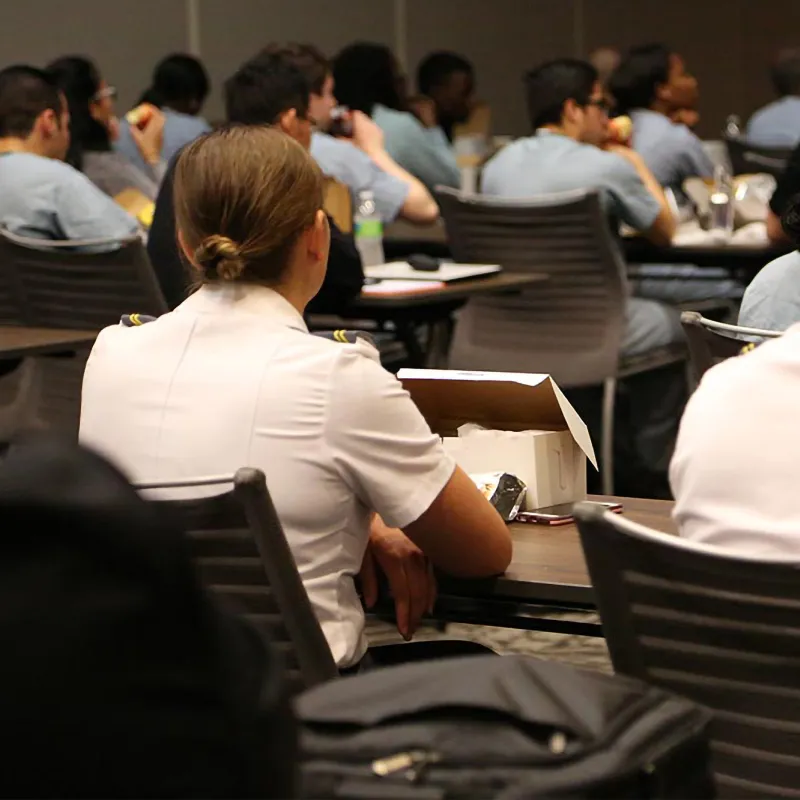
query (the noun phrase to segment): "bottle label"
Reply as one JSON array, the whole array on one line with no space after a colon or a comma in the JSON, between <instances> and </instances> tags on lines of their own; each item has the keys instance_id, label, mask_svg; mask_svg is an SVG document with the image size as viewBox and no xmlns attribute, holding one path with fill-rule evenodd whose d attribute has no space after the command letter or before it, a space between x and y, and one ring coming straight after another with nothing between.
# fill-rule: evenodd
<instances>
[{"instance_id":1,"label":"bottle label","mask_svg":"<svg viewBox=\"0 0 800 800\"><path fill-rule=\"evenodd\" d=\"M383 225L381 219L368 219L364 220L355 220L355 236L358 238L382 238L383 232Z\"/></svg>"}]
</instances>

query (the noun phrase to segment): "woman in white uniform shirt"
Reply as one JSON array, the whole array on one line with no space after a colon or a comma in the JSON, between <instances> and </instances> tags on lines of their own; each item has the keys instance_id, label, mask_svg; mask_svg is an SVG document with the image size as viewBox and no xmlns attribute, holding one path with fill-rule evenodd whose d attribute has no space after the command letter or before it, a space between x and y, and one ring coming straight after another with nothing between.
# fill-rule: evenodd
<instances>
[{"instance_id":1,"label":"woman in white uniform shirt","mask_svg":"<svg viewBox=\"0 0 800 800\"><path fill-rule=\"evenodd\" d=\"M399 629L408 639L435 593L427 561L459 576L487 576L503 572L511 558L511 538L500 517L447 454L397 380L380 366L377 351L366 343L342 344L308 334L301 314L323 282L330 234L322 205L322 178L318 167L299 144L277 129L241 127L214 132L189 145L179 158L175 175L176 218L181 245L203 285L174 311L140 327L111 327L99 334L84 377L80 439L116 460L134 480L168 480L232 472L245 465L263 469L303 580L339 667L356 664L366 652L363 611L353 581L363 566L380 565L387 574L396 602Z\"/></svg>"}]
</instances>

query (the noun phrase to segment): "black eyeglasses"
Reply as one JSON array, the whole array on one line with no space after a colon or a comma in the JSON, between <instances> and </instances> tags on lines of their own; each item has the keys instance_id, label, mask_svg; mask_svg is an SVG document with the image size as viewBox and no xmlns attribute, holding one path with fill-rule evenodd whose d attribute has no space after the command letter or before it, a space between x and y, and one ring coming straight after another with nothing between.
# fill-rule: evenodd
<instances>
[{"instance_id":1,"label":"black eyeglasses","mask_svg":"<svg viewBox=\"0 0 800 800\"><path fill-rule=\"evenodd\" d=\"M106 86L96 92L93 98L94 102L100 102L105 99L109 99L113 100L117 98L117 88L113 86Z\"/></svg>"},{"instance_id":2,"label":"black eyeglasses","mask_svg":"<svg viewBox=\"0 0 800 800\"><path fill-rule=\"evenodd\" d=\"M607 98L603 97L601 98L591 98L587 101L587 105L591 105L596 107L602 111L607 113L611 110L611 105Z\"/></svg>"}]
</instances>

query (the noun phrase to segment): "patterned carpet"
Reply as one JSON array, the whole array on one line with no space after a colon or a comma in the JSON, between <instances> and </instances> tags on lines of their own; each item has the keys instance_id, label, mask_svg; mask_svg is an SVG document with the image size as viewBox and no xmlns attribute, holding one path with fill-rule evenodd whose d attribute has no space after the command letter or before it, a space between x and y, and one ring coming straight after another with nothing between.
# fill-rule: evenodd
<instances>
[{"instance_id":1,"label":"patterned carpet","mask_svg":"<svg viewBox=\"0 0 800 800\"><path fill-rule=\"evenodd\" d=\"M608 673L613 672L604 639L590 637L461 624L449 624L443 634L431 625L420 629L415 636L415 640L425 640L441 638L449 638L475 641L487 646L501 654L519 653ZM401 638L393 625L368 617L366 632L371 645L401 642ZM561 618L581 621L596 621L596 616L588 613L561 614Z\"/></svg>"}]
</instances>

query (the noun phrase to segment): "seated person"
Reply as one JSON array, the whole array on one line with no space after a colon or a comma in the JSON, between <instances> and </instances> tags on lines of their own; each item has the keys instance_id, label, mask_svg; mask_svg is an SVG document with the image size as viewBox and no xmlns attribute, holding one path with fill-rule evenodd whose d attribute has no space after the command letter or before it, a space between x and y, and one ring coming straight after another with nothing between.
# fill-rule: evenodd
<instances>
[{"instance_id":1,"label":"seated person","mask_svg":"<svg viewBox=\"0 0 800 800\"><path fill-rule=\"evenodd\" d=\"M473 66L464 58L455 53L444 51L431 53L420 63L417 73L417 85L421 96L430 100L433 105L436 121L452 143L455 125L467 123L475 105L475 80Z\"/></svg>"},{"instance_id":2,"label":"seated person","mask_svg":"<svg viewBox=\"0 0 800 800\"><path fill-rule=\"evenodd\" d=\"M403 83L395 57L386 46L367 43L357 43L347 47L339 53L334 62L334 76L338 100L352 110L367 113L384 132L386 150L397 163L432 190L438 185L460 187L460 174L453 149L438 122L432 102L424 105L419 118L410 113L407 100L400 91Z\"/></svg>"},{"instance_id":3,"label":"seated person","mask_svg":"<svg viewBox=\"0 0 800 800\"><path fill-rule=\"evenodd\" d=\"M175 203L179 242L202 284L178 309L140 327L114 326L101 332L89 358L83 384L80 441L115 459L134 480L169 480L183 477L231 473L246 464L263 470L299 570L338 666L347 669L365 655L364 614L354 583L368 549L387 573L399 612L398 627L406 637L433 600L425 555L439 568L460 576L491 576L505 571L511 559L511 536L499 515L447 453L399 382L379 365L377 349L363 341L348 345L309 335L303 320L304 308L323 283L329 245L328 220L322 208L323 175L304 147L275 128L254 125L223 128L192 143L179 156L175 171ZM416 597L408 611L409 586L425 587Z\"/></svg>"},{"instance_id":4,"label":"seated person","mask_svg":"<svg viewBox=\"0 0 800 800\"><path fill-rule=\"evenodd\" d=\"M632 145L661 185L672 190L678 203L682 205L687 202L683 187L684 180L694 177L713 178L714 166L701 141L681 120L697 122L698 87L696 79L687 72L683 59L663 45L655 44L630 50L610 80L609 88L616 102L616 113L630 115L633 122ZM675 264L648 264L637 267L641 278L634 284L637 294L673 303L680 303L711 298L740 298L742 291L741 285L728 277L726 270Z\"/></svg>"},{"instance_id":5,"label":"seated person","mask_svg":"<svg viewBox=\"0 0 800 800\"><path fill-rule=\"evenodd\" d=\"M800 143L800 48L786 49L780 53L772 66L771 75L774 88L779 98L758 111L751 117L746 130L746 139L754 145L772 148L793 148Z\"/></svg>"},{"instance_id":6,"label":"seated person","mask_svg":"<svg viewBox=\"0 0 800 800\"><path fill-rule=\"evenodd\" d=\"M673 515L682 537L756 557L800 556L800 506L797 491L797 454L800 449L799 427L795 425L797 396L800 391L800 326L794 325L780 338L764 342L747 354L728 359L706 372L686 407L670 469L670 481L676 502Z\"/></svg>"},{"instance_id":7,"label":"seated person","mask_svg":"<svg viewBox=\"0 0 800 800\"><path fill-rule=\"evenodd\" d=\"M745 290L739 314L738 324L742 326L777 331L784 331L794 324L800 321L800 195L797 195L784 214L782 220L784 230L797 250L774 260L759 271Z\"/></svg>"},{"instance_id":8,"label":"seated person","mask_svg":"<svg viewBox=\"0 0 800 800\"><path fill-rule=\"evenodd\" d=\"M54 240L124 239L137 234L139 227L134 219L76 169L64 163L70 141L70 118L66 100L50 74L33 67L19 65L0 70L0 187L0 225L21 236Z\"/></svg>"},{"instance_id":9,"label":"seated person","mask_svg":"<svg viewBox=\"0 0 800 800\"><path fill-rule=\"evenodd\" d=\"M625 223L659 245L668 245L675 230L675 221L663 191L638 154L629 148L611 145L604 149L608 136L608 106L597 71L587 62L566 59L548 62L526 75L529 112L534 135L508 145L489 161L483 170L483 193L511 199L522 199L579 189L598 189L613 224ZM683 340L678 311L651 299L628 298L625 328L621 346L621 356L631 356ZM661 424L671 417L677 422L682 404L681 392L663 392L678 398L669 413L662 413L652 401L652 392L643 391L631 402L644 407L638 418L661 417ZM663 444L648 450L668 453L671 432L668 424L661 429L666 438ZM650 460L653 471L666 472L660 456ZM639 425L635 435L643 441L649 425ZM655 373L638 377L652 380Z\"/></svg>"},{"instance_id":10,"label":"seated person","mask_svg":"<svg viewBox=\"0 0 800 800\"><path fill-rule=\"evenodd\" d=\"M308 148L311 136L311 125L309 119L309 92L307 82L298 68L276 55L261 54L238 70L225 84L226 113L229 123L273 125ZM148 240L148 252L169 308L176 308L186 297L193 279L188 275L176 243L172 185L175 161L173 160L158 197ZM352 237L344 234L331 222L331 249L328 268L322 288L309 310L321 313L336 313L361 291L364 277L360 258Z\"/></svg>"},{"instance_id":11,"label":"seated person","mask_svg":"<svg viewBox=\"0 0 800 800\"><path fill-rule=\"evenodd\" d=\"M336 138L328 133L332 122L331 113L337 103L334 93L335 86L330 63L315 46L307 44L270 45L264 52L279 55L295 65L304 74L310 85L309 114L317 129L312 135L310 152L325 174L334 177L349 187L355 203L362 190L372 190L377 209L386 223L400 217L419 223L433 222L439 215L438 206L422 183L397 164L384 149L384 135L380 128L361 111L351 111L352 138Z\"/></svg>"},{"instance_id":12,"label":"seated person","mask_svg":"<svg viewBox=\"0 0 800 800\"><path fill-rule=\"evenodd\" d=\"M84 173L96 185L113 198L127 189L135 189L151 201L155 201L160 183L166 170L166 163L161 160L160 154L163 141L164 115L156 109L143 129L132 128L135 142L147 166L147 172L142 171L112 147L119 134L119 122L114 113L115 89L102 78L95 64L83 57L74 56L60 58L49 65L46 70L54 77L67 100L70 116L70 146L66 159L67 163Z\"/></svg>"},{"instance_id":13,"label":"seated person","mask_svg":"<svg viewBox=\"0 0 800 800\"><path fill-rule=\"evenodd\" d=\"M256 631L201 591L181 533L159 509L142 500L118 471L95 454L58 440L34 439L14 446L0 463L0 513L4 532L0 545L0 633L4 650L0 668L0 704L11 734L4 739L3 796L26 798L213 797L294 798L298 738L279 658Z\"/></svg>"},{"instance_id":14,"label":"seated person","mask_svg":"<svg viewBox=\"0 0 800 800\"><path fill-rule=\"evenodd\" d=\"M210 88L208 74L200 61L193 56L182 54L173 54L163 59L155 68L152 85L142 94L138 104L146 103L161 109L164 115L164 132L160 158L168 163L184 145L211 129L209 123L199 115ZM148 164L142 156L133 127L128 121L123 119L120 124L119 137L115 145L118 150L142 171L147 171Z\"/></svg>"},{"instance_id":15,"label":"seated person","mask_svg":"<svg viewBox=\"0 0 800 800\"><path fill-rule=\"evenodd\" d=\"M684 181L691 177L711 178L715 168L701 141L686 125L672 121L672 117L676 112L696 107L698 90L696 79L688 73L682 57L662 45L650 45L632 49L625 57L611 79L609 87L617 104L617 113L630 115L633 122L633 147L638 152L661 185L673 189L680 198Z\"/></svg>"},{"instance_id":16,"label":"seated person","mask_svg":"<svg viewBox=\"0 0 800 800\"><path fill-rule=\"evenodd\" d=\"M797 145L791 156L783 173L778 180L776 188L770 201L770 205L767 217L767 233L770 240L775 243L785 243L789 241L789 237L781 224L781 218L788 208L795 196L800 195L800 144Z\"/></svg>"}]
</instances>

